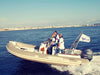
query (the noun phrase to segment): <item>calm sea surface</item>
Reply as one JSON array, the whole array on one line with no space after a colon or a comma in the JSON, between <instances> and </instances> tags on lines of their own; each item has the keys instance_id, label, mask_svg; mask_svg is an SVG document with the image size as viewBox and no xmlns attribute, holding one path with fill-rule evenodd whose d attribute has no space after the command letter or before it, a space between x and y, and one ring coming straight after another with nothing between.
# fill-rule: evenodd
<instances>
[{"instance_id":1,"label":"calm sea surface","mask_svg":"<svg viewBox=\"0 0 100 75\"><path fill-rule=\"evenodd\" d=\"M100 26L96 26L92 27L78 27L62 28L58 28L46 29L42 29L26 30L14 31L10 31L0 32L0 75L65 75L69 74L68 70L67 72L61 72L53 68L49 65L35 62L24 60L12 55L13 54L11 54L7 52L6 47L7 44L10 40L13 41L21 42L29 44L37 45L39 46L41 42L43 42L47 40L47 39L51 37L51 35L55 29L58 33L62 33L64 38L65 43L65 47L67 48L71 48L70 47L74 41L81 31L83 31L83 33L91 37L91 41L90 43L86 43L80 42L77 48L78 49L88 48L93 50L94 54L96 52L100 52Z\"/></svg>"}]
</instances>

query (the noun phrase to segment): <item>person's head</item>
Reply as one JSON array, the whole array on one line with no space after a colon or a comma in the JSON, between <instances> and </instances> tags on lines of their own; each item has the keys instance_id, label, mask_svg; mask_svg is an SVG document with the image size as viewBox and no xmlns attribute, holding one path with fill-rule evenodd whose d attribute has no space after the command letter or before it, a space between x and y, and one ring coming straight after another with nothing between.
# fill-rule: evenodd
<instances>
[{"instance_id":1,"label":"person's head","mask_svg":"<svg viewBox=\"0 0 100 75\"><path fill-rule=\"evenodd\" d=\"M51 34L52 37L55 37L55 34Z\"/></svg>"},{"instance_id":2,"label":"person's head","mask_svg":"<svg viewBox=\"0 0 100 75\"><path fill-rule=\"evenodd\" d=\"M57 31L54 31L54 34L57 35Z\"/></svg>"},{"instance_id":3,"label":"person's head","mask_svg":"<svg viewBox=\"0 0 100 75\"><path fill-rule=\"evenodd\" d=\"M62 37L64 36L61 34L59 34L60 39Z\"/></svg>"}]
</instances>

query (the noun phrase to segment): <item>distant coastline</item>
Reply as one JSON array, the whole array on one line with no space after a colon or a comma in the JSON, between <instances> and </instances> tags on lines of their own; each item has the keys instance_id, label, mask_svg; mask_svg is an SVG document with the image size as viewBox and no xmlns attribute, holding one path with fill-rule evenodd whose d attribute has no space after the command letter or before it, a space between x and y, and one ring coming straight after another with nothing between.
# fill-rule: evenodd
<instances>
[{"instance_id":1,"label":"distant coastline","mask_svg":"<svg viewBox=\"0 0 100 75\"><path fill-rule=\"evenodd\" d=\"M59 28L72 27L80 27L93 26L100 26L100 24L96 24L90 25L86 24L88 25L75 25L63 26L53 26L41 27L26 27L14 28L1 28L0 31L11 31L24 30L37 29L41 29L54 28Z\"/></svg>"}]
</instances>

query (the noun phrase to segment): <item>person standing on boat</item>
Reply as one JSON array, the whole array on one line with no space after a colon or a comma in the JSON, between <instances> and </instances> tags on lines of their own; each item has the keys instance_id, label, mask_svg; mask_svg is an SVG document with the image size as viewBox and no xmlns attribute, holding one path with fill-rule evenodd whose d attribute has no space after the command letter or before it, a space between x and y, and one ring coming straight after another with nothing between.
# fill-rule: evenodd
<instances>
[{"instance_id":1,"label":"person standing on boat","mask_svg":"<svg viewBox=\"0 0 100 75\"><path fill-rule=\"evenodd\" d=\"M56 46L56 43L55 34L50 35L52 36L51 41L51 42L48 47L48 54L52 54L52 50L53 46Z\"/></svg>"},{"instance_id":2,"label":"person standing on boat","mask_svg":"<svg viewBox=\"0 0 100 75\"><path fill-rule=\"evenodd\" d=\"M58 48L58 52L55 53L57 53L62 52L60 53L64 53L63 49L64 50L65 49L64 44L64 39L62 34L59 34L59 39Z\"/></svg>"},{"instance_id":3,"label":"person standing on boat","mask_svg":"<svg viewBox=\"0 0 100 75\"><path fill-rule=\"evenodd\" d=\"M54 32L51 36L53 37L50 38L51 42L48 47L48 54L56 54L54 53L53 53L52 49L55 45L56 49L58 46L59 36L57 32L58 31L54 31ZM55 50L55 52L56 52L56 51Z\"/></svg>"}]
</instances>

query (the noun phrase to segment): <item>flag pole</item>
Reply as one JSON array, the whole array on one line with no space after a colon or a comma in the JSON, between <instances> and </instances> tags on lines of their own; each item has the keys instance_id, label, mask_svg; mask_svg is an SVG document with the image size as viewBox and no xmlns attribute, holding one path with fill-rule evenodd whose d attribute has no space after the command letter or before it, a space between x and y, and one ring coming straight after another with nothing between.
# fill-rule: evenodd
<instances>
[{"instance_id":1,"label":"flag pole","mask_svg":"<svg viewBox=\"0 0 100 75\"><path fill-rule=\"evenodd\" d=\"M77 37L74 42L71 46L70 49L73 49L74 48L75 50L78 45L80 36L84 33L83 32L82 30L81 32Z\"/></svg>"}]
</instances>

